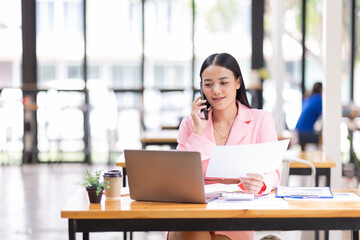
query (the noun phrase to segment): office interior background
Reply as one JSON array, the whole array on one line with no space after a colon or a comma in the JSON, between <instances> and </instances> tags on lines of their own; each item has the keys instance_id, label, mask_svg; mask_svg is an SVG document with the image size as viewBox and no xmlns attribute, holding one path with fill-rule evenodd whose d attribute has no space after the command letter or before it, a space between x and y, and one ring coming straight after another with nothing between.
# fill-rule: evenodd
<instances>
[{"instance_id":1,"label":"office interior background","mask_svg":"<svg viewBox=\"0 0 360 240\"><path fill-rule=\"evenodd\" d=\"M242 1L230 0L225 1L175 0L112 0L102 1L60 0L56 1L42 0L32 1L2 0L0 9L0 86L1 90L0 101L0 164L15 164L45 162L74 162L103 163L114 162L125 148L141 148L140 138L142 130L159 129L163 126L178 125L182 118L190 113L191 103L199 88L199 70L201 62L209 55L216 52L227 52L235 56L241 67L252 105L273 112L280 108L285 114L284 122L278 131L293 130L301 111L302 99L316 81L322 82L322 0L284 0L282 45L285 71L281 96L276 95L277 80L273 78L274 29L278 27L274 21L274 3L269 0L257 2L249 0ZM360 86L359 74L360 68L358 50L359 23L358 1L343 0L342 49L342 68L341 89L342 106L360 106L360 97L353 93ZM349 145L345 124L341 134L341 148L344 161L349 160ZM359 136L355 132L354 137L355 151L360 154ZM277 106L276 101L280 97L283 101L283 106Z\"/></svg>"},{"instance_id":2,"label":"office interior background","mask_svg":"<svg viewBox=\"0 0 360 240\"><path fill-rule=\"evenodd\" d=\"M5 223L0 228L2 233L9 233L8 239L65 239L67 226L64 221L60 222L60 209L70 196L63 194L72 190L79 176L72 166L84 163L113 166L125 148L141 148L141 134L147 130L160 130L167 126L177 126L183 117L190 113L191 104L199 89L199 69L204 59L212 53L227 52L235 56L240 64L251 105L271 112L277 120L277 114L283 114L282 120L276 122L278 133L288 137L294 128L301 111L302 100L316 81L324 82L323 51L323 5L325 0L104 0L0 0L0 178L10 180L13 184L1 184L4 191L20 184L24 193L11 192L8 199L2 196L1 200L5 207L0 209ZM360 60L359 55L360 29L359 0L342 0L342 24L341 83L341 104L344 115L360 106L360 96L355 94L360 87ZM350 145L346 117L341 122L341 160L344 164L350 161ZM34 198L37 202L27 203L28 189L33 187L33 181L43 189L47 189L49 195L37 193ZM283 72L280 91L277 72L280 68L275 60L279 41L281 41ZM355 153L360 156L360 131L354 131L352 143ZM15 208L28 209L36 205L34 217ZM60 175L52 170L52 166L59 166L66 174ZM19 177L20 173L9 166L21 166L24 178ZM279 2L281 2L281 25L276 17L279 13ZM45 185L56 186L60 184L59 189L55 190ZM28 167L41 165L37 171ZM280 39L277 35L279 28L282 35ZM52 221L44 221L44 215ZM30 181L22 180L30 176Z\"/></svg>"}]
</instances>

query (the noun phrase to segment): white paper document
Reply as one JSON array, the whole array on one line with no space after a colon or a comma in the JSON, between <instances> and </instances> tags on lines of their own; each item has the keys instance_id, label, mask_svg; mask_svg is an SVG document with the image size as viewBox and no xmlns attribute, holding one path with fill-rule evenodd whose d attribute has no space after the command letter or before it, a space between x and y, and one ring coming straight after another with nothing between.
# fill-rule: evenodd
<instances>
[{"instance_id":1,"label":"white paper document","mask_svg":"<svg viewBox=\"0 0 360 240\"><path fill-rule=\"evenodd\" d=\"M287 201L322 201L322 202L327 201L360 201L360 197L354 193L350 192L346 192L344 193L333 193L333 198L300 198L286 197L282 198L285 199Z\"/></svg>"},{"instance_id":2,"label":"white paper document","mask_svg":"<svg viewBox=\"0 0 360 240\"><path fill-rule=\"evenodd\" d=\"M283 197L288 198L333 198L333 195L331 190L330 187L289 187L279 186L276 190L276 197L283 198Z\"/></svg>"},{"instance_id":3,"label":"white paper document","mask_svg":"<svg viewBox=\"0 0 360 240\"><path fill-rule=\"evenodd\" d=\"M238 184L225 184L218 183L214 184L208 184L204 186L205 192L207 194L216 193L233 192L241 191L240 186L239 188Z\"/></svg>"},{"instance_id":4,"label":"white paper document","mask_svg":"<svg viewBox=\"0 0 360 240\"><path fill-rule=\"evenodd\" d=\"M255 197L253 201L227 201L223 198L219 198L208 203L207 205L207 209L241 209L272 209L270 210L277 209L289 209L289 205L288 202L280 198L275 198L275 194L270 194L265 196L259 197Z\"/></svg>"},{"instance_id":5,"label":"white paper document","mask_svg":"<svg viewBox=\"0 0 360 240\"><path fill-rule=\"evenodd\" d=\"M243 145L235 145L215 146L212 151L206 175L206 177L213 178L234 178L245 177L247 173L255 173L262 174L270 172L277 169L281 163L287 150L290 139L281 140L281 141L266 143Z\"/></svg>"}]
</instances>

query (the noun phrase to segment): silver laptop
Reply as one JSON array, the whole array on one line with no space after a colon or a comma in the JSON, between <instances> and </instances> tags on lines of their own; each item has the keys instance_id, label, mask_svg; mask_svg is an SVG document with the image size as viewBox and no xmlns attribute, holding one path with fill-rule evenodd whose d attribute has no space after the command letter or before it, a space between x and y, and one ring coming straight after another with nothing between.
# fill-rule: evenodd
<instances>
[{"instance_id":1,"label":"silver laptop","mask_svg":"<svg viewBox=\"0 0 360 240\"><path fill-rule=\"evenodd\" d=\"M152 201L192 203L205 203L210 200L215 199L220 194L211 194L205 197L204 186L204 180L200 155L200 152L167 151L145 150L124 150L125 158L130 194L130 198L137 200Z\"/></svg>"}]
</instances>

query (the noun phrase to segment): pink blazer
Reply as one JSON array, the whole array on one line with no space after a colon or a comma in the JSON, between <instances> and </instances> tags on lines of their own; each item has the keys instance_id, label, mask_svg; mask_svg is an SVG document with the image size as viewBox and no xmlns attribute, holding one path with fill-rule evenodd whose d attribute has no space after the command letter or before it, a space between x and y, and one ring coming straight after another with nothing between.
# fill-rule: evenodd
<instances>
[{"instance_id":1,"label":"pink blazer","mask_svg":"<svg viewBox=\"0 0 360 240\"><path fill-rule=\"evenodd\" d=\"M255 109L250 109L238 102L238 113L235 119L227 141L224 145L229 145L252 144L278 141L277 134L273 118L267 111ZM196 151L200 152L203 166L204 177L205 176L212 148L216 145L213 131L212 112L210 108L209 113L209 120L202 136L193 133L194 125L192 118L188 116L182 120L179 130L179 134L177 140L178 144L177 149L181 151ZM264 184L266 187L263 193L267 193L278 186L280 182L282 168L282 164L275 171L264 174Z\"/></svg>"}]
</instances>

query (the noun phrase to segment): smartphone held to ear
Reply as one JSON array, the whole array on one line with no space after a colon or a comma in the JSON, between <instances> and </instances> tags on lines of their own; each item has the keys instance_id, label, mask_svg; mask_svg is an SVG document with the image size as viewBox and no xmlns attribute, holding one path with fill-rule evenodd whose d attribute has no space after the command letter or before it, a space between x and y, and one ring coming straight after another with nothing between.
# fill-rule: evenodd
<instances>
[{"instance_id":1,"label":"smartphone held to ear","mask_svg":"<svg viewBox=\"0 0 360 240\"><path fill-rule=\"evenodd\" d=\"M205 121L206 120L208 120L208 104L207 102L203 105L206 105L206 108L205 109L201 109L201 112L205 113L204 114ZM202 82L200 82L200 88L201 100L206 100L205 96L204 95L202 86Z\"/></svg>"}]
</instances>

